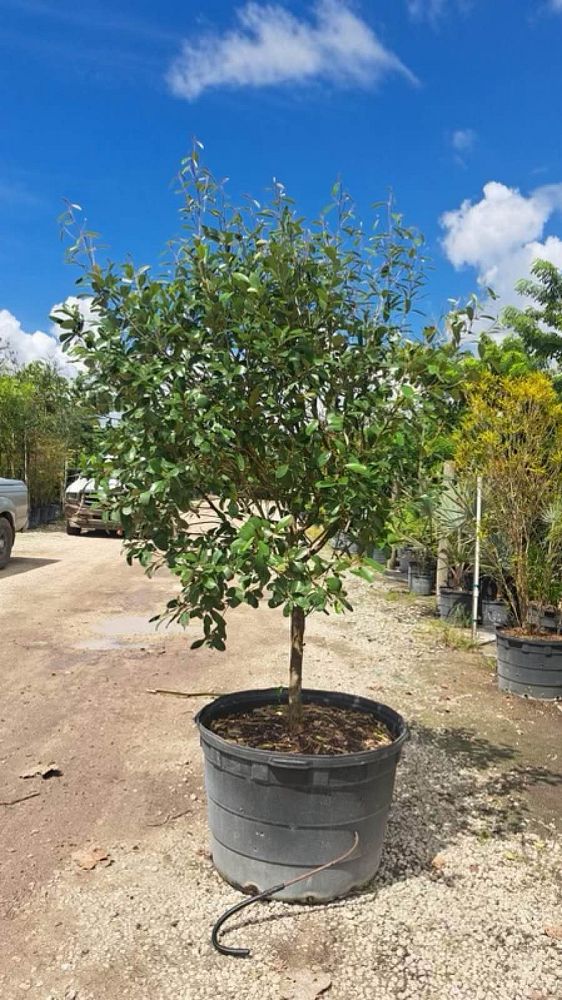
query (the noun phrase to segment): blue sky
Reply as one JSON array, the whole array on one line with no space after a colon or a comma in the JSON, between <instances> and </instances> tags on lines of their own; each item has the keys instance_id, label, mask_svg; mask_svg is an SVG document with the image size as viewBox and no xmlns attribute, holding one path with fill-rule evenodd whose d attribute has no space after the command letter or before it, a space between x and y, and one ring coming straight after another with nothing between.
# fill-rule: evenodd
<instances>
[{"instance_id":1,"label":"blue sky","mask_svg":"<svg viewBox=\"0 0 562 1000\"><path fill-rule=\"evenodd\" d=\"M221 0L55 0L0 0L0 334L24 360L49 353L51 342L35 332L50 333L49 311L73 291L74 272L64 262L56 221L65 196L84 205L90 225L101 231L112 258L132 254L137 263L157 263L166 241L178 229L174 173L194 134L204 142L206 161L218 175L228 175L233 196L248 192L259 198L274 176L282 180L303 211L313 216L325 203L333 180L340 175L366 217L371 202L385 197L390 188L407 220L425 232L434 266L429 276L425 307L433 320L445 311L448 298L466 295L480 284L491 283L506 301L513 300L512 283L527 271L534 256L545 255L562 267L562 0L287 0L247 3Z\"/></svg>"}]
</instances>

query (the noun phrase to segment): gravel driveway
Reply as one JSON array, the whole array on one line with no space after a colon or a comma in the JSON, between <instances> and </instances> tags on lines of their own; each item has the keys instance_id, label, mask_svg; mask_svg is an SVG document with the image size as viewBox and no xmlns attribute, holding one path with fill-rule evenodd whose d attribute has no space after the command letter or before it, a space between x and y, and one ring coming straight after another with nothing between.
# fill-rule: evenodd
<instances>
[{"instance_id":1,"label":"gravel driveway","mask_svg":"<svg viewBox=\"0 0 562 1000\"><path fill-rule=\"evenodd\" d=\"M340 618L319 617L309 625L305 658L306 683L376 697L405 714L413 734L402 759L382 867L372 886L348 899L323 908L261 903L233 920L224 941L253 949L249 961L215 955L208 940L215 917L241 897L218 878L208 857L200 754L191 716L204 701L149 693L158 688L216 692L284 683L287 655L286 622L276 612L242 609L231 616L228 652L190 651L188 639L176 632L155 631L146 621L174 589L168 577L151 580L125 565L115 538L70 538L57 531L41 531L19 538L12 568L0 575L2 649L0 759L2 766L0 818L1 1000L254 1000L309 1000L326 995L338 1000L543 1000L562 997L562 935L560 842L556 835L562 795L561 709L501 696L495 689L492 663L480 653L449 648L452 639L433 625L427 602L413 603L385 581L373 586L353 580L355 614Z\"/></svg>"}]
</instances>

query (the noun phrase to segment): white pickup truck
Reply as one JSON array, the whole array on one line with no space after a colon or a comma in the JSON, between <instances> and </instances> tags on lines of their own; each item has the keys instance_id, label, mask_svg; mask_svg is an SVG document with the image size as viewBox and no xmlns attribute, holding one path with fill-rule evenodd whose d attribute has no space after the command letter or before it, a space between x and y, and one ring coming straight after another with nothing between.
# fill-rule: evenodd
<instances>
[{"instance_id":1,"label":"white pickup truck","mask_svg":"<svg viewBox=\"0 0 562 1000\"><path fill-rule=\"evenodd\" d=\"M10 558L16 532L25 530L28 523L28 492L25 483L15 480L0 478L0 570L6 566Z\"/></svg>"},{"instance_id":2,"label":"white pickup truck","mask_svg":"<svg viewBox=\"0 0 562 1000\"><path fill-rule=\"evenodd\" d=\"M108 533L121 533L121 525L112 517L108 517L104 512L103 504L98 495L95 481L86 477L78 477L66 487L64 511L67 535L80 535L83 531L102 530ZM111 479L110 486L114 486L116 481Z\"/></svg>"}]
</instances>

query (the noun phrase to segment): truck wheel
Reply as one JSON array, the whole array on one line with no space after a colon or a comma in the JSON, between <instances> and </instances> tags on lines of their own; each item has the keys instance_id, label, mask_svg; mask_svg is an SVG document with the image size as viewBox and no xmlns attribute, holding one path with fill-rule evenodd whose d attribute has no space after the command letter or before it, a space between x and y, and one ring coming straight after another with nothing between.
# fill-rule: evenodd
<instances>
[{"instance_id":1,"label":"truck wheel","mask_svg":"<svg viewBox=\"0 0 562 1000\"><path fill-rule=\"evenodd\" d=\"M9 561L13 544L13 534L10 522L4 517L0 515L0 569L4 568Z\"/></svg>"},{"instance_id":2,"label":"truck wheel","mask_svg":"<svg viewBox=\"0 0 562 1000\"><path fill-rule=\"evenodd\" d=\"M67 520L66 525L66 531L67 535L71 535L73 536L80 535L81 531L80 527L74 526L69 522Z\"/></svg>"}]
</instances>

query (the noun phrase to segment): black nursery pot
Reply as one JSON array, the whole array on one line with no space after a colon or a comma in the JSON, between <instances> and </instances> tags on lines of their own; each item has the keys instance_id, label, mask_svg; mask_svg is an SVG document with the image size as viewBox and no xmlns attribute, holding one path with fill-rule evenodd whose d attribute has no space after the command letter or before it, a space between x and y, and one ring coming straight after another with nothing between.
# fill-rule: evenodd
<instances>
[{"instance_id":1,"label":"black nursery pot","mask_svg":"<svg viewBox=\"0 0 562 1000\"><path fill-rule=\"evenodd\" d=\"M562 629L562 616L560 612L554 608L548 609L543 608L541 613L537 607L530 607L528 617L530 623L539 627L544 631L551 631L556 632Z\"/></svg>"},{"instance_id":2,"label":"black nursery pot","mask_svg":"<svg viewBox=\"0 0 562 1000\"><path fill-rule=\"evenodd\" d=\"M343 551L350 555L357 555L362 553L361 545L350 534L343 531L339 531L330 542L335 551Z\"/></svg>"},{"instance_id":3,"label":"black nursery pot","mask_svg":"<svg viewBox=\"0 0 562 1000\"><path fill-rule=\"evenodd\" d=\"M408 573L410 565L414 558L414 550L410 548L402 548L398 553L398 571L404 575Z\"/></svg>"},{"instance_id":4,"label":"black nursery pot","mask_svg":"<svg viewBox=\"0 0 562 1000\"><path fill-rule=\"evenodd\" d=\"M504 628L497 628L497 669L498 685L501 690L519 695L538 699L551 700L562 698L562 641L554 639L510 635Z\"/></svg>"},{"instance_id":5,"label":"black nursery pot","mask_svg":"<svg viewBox=\"0 0 562 1000\"><path fill-rule=\"evenodd\" d=\"M484 628L493 629L497 627L505 626L509 624L511 620L511 613L509 607L504 601L482 599L482 624Z\"/></svg>"},{"instance_id":6,"label":"black nursery pot","mask_svg":"<svg viewBox=\"0 0 562 1000\"><path fill-rule=\"evenodd\" d=\"M442 619L448 620L452 623L458 624L469 623L472 615L472 593L468 591L462 591L451 588L441 587L439 591L438 603L439 615Z\"/></svg>"},{"instance_id":7,"label":"black nursery pot","mask_svg":"<svg viewBox=\"0 0 562 1000\"><path fill-rule=\"evenodd\" d=\"M359 710L373 715L387 726L394 738L390 745L355 754L327 755L290 754L244 747L224 740L207 727L219 716L241 713L259 706L287 703L287 692L275 688L225 694L202 709L196 717L205 761L205 775L212 854L217 871L231 884L247 893L261 892L331 860L352 847L355 831L359 836L358 848L346 862L276 894L276 898L295 901L325 902L340 897L372 879L379 866L398 762L408 731L404 719L389 707L367 699L329 691L303 690L303 702Z\"/></svg>"},{"instance_id":8,"label":"black nursery pot","mask_svg":"<svg viewBox=\"0 0 562 1000\"><path fill-rule=\"evenodd\" d=\"M411 563L408 570L408 585L411 592L420 596L428 596L433 593L435 585L435 571L430 567L420 567L415 563Z\"/></svg>"}]
</instances>

